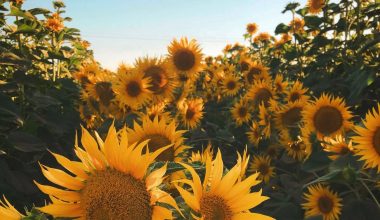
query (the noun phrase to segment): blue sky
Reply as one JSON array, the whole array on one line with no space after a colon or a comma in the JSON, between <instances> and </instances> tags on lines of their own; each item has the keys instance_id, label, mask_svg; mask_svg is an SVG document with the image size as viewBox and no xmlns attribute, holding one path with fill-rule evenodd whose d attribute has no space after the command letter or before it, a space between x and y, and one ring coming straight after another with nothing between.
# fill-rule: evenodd
<instances>
[{"instance_id":1,"label":"blue sky","mask_svg":"<svg viewBox=\"0 0 380 220\"><path fill-rule=\"evenodd\" d=\"M284 22L288 23L291 18L291 14L282 14L281 11L290 0L105 0L65 0L67 16L72 17L73 21L66 25L80 29L83 37L90 42L96 58L104 67L114 70L122 61L132 64L136 58L147 55L154 56L166 55L167 46L173 38L184 36L197 39L203 49L204 54L217 56L227 43L244 42L243 36L247 23L256 22L259 26L260 31L273 32L277 24ZM52 8L50 0L25 0L25 8L37 7ZM298 0L301 5L305 4L307 0Z\"/></svg>"}]
</instances>

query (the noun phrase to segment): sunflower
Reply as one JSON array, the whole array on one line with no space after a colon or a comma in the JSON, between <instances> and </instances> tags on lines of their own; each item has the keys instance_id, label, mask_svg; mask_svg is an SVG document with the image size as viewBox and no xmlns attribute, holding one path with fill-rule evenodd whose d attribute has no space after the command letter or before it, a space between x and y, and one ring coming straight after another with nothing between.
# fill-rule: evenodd
<instances>
[{"instance_id":1,"label":"sunflower","mask_svg":"<svg viewBox=\"0 0 380 220\"><path fill-rule=\"evenodd\" d=\"M253 35L257 32L258 28L258 25L255 23L249 23L248 25L247 23L246 29L247 33L251 34L249 35Z\"/></svg>"},{"instance_id":2,"label":"sunflower","mask_svg":"<svg viewBox=\"0 0 380 220\"><path fill-rule=\"evenodd\" d=\"M318 185L308 187L308 193L304 194L306 202L302 204L303 208L306 212L304 213L306 218L314 216L322 215L324 220L335 220L339 219L339 214L340 216L342 204L341 203L342 199L338 195L336 192L331 191L329 187L325 187L320 184L316 184Z\"/></svg>"},{"instance_id":3,"label":"sunflower","mask_svg":"<svg viewBox=\"0 0 380 220\"><path fill-rule=\"evenodd\" d=\"M61 188L57 188L52 186L35 183L40 190L50 196L52 203L38 209L55 217L91 219L172 219L171 211L158 205L158 203L166 203L178 209L175 200L167 193L157 188L162 182L166 169L166 165L148 174L147 169L160 153L168 149L170 145L150 153L147 147L148 140L142 143L129 145L125 128L120 132L119 137L113 125L111 125L104 143L97 134L95 140L83 127L81 141L83 149L76 143L75 152L80 161L72 161L58 154L52 153L56 159L69 173L53 168L41 165L42 172L47 179Z\"/></svg>"},{"instance_id":4,"label":"sunflower","mask_svg":"<svg viewBox=\"0 0 380 220\"><path fill-rule=\"evenodd\" d=\"M135 70L127 74L123 73L117 74L114 80L112 85L117 99L119 103L121 108L131 107L133 109L137 109L151 100L151 92L148 88L151 86L149 78L144 78L144 76Z\"/></svg>"},{"instance_id":5,"label":"sunflower","mask_svg":"<svg viewBox=\"0 0 380 220\"><path fill-rule=\"evenodd\" d=\"M311 153L312 148L311 144L308 145L306 140L302 139L307 137L305 133L304 136L300 137L300 136L295 137L291 137L288 130L282 130L280 133L280 141L281 143L284 147L288 156L298 161L301 161L309 157Z\"/></svg>"},{"instance_id":6,"label":"sunflower","mask_svg":"<svg viewBox=\"0 0 380 220\"><path fill-rule=\"evenodd\" d=\"M274 167L271 166L271 158L268 156L254 156L249 168L249 171L252 172L259 172L259 179L264 180L265 183L268 183L270 178L274 176Z\"/></svg>"},{"instance_id":7,"label":"sunflower","mask_svg":"<svg viewBox=\"0 0 380 220\"><path fill-rule=\"evenodd\" d=\"M237 125L239 126L243 124L243 123L247 123L250 120L251 116L250 110L248 104L244 99L240 99L239 101L234 104L230 111L231 111L232 117Z\"/></svg>"},{"instance_id":8,"label":"sunflower","mask_svg":"<svg viewBox=\"0 0 380 220\"><path fill-rule=\"evenodd\" d=\"M85 123L87 128L94 128L97 123L99 122L99 118L98 118L97 114L95 114L91 111L90 107L86 104L82 104L80 105L78 110L80 114L80 117L84 123Z\"/></svg>"},{"instance_id":9,"label":"sunflower","mask_svg":"<svg viewBox=\"0 0 380 220\"><path fill-rule=\"evenodd\" d=\"M198 73L202 70L203 66L201 63L203 55L199 46L197 42L193 39L189 42L187 38L181 38L180 40L174 39L168 47L169 56L168 60L169 60L170 72L174 72L179 74L180 80L183 78L195 80L198 76Z\"/></svg>"},{"instance_id":10,"label":"sunflower","mask_svg":"<svg viewBox=\"0 0 380 220\"><path fill-rule=\"evenodd\" d=\"M302 113L306 126L312 131L316 132L319 139L325 136L333 136L341 133L351 128L352 124L349 120L352 118L352 114L345 105L344 99L338 97L336 98L323 94L320 98L306 105Z\"/></svg>"},{"instance_id":11,"label":"sunflower","mask_svg":"<svg viewBox=\"0 0 380 220\"><path fill-rule=\"evenodd\" d=\"M255 44L256 43L260 43L261 42L266 43L270 40L271 36L269 33L265 32L260 32L262 33L258 33L254 39Z\"/></svg>"},{"instance_id":12,"label":"sunflower","mask_svg":"<svg viewBox=\"0 0 380 220\"><path fill-rule=\"evenodd\" d=\"M212 148L211 144L209 143L207 147L202 152L198 151L196 152L192 152L190 159L190 162L200 162L204 164L206 163L208 157L212 158L214 154Z\"/></svg>"},{"instance_id":13,"label":"sunflower","mask_svg":"<svg viewBox=\"0 0 380 220\"><path fill-rule=\"evenodd\" d=\"M53 13L52 16L47 19L45 23L45 27L51 31L54 32L60 32L64 27L63 20L59 15L58 13Z\"/></svg>"},{"instance_id":14,"label":"sunflower","mask_svg":"<svg viewBox=\"0 0 380 220\"><path fill-rule=\"evenodd\" d=\"M259 125L263 127L262 130L262 132L265 138L270 138L271 132L272 116L268 110L264 105L264 103L261 103L259 106Z\"/></svg>"},{"instance_id":15,"label":"sunflower","mask_svg":"<svg viewBox=\"0 0 380 220\"><path fill-rule=\"evenodd\" d=\"M158 161L179 161L179 155L182 154L187 147L183 144L184 138L181 136L186 132L183 130L178 130L174 121L169 122L165 117L160 119L156 116L153 120L148 117L143 117L141 126L135 122L134 123L133 129L127 129L127 133L129 144L136 143L142 143L147 140L150 140L148 144L149 150L154 151L166 147L168 144L173 146L162 153L157 158Z\"/></svg>"},{"instance_id":16,"label":"sunflower","mask_svg":"<svg viewBox=\"0 0 380 220\"><path fill-rule=\"evenodd\" d=\"M304 94L309 90L307 88L303 88L303 83L297 80L288 91L286 91L287 98L288 102L294 102L298 101L303 102L307 101L309 98L310 97Z\"/></svg>"},{"instance_id":17,"label":"sunflower","mask_svg":"<svg viewBox=\"0 0 380 220\"><path fill-rule=\"evenodd\" d=\"M210 157L206 162L206 169L204 181L202 185L200 178L193 168L187 164L181 163L190 173L192 177L192 180L184 179L180 182L191 186L193 194L187 191L187 190L179 186L176 187L187 205L194 211L193 218L198 219L212 220L215 219L221 220L242 219L262 219L268 220L274 218L264 215L248 211L268 199L268 197L262 195L262 190L256 192L250 193L250 188L256 185L261 181L257 181L258 173L252 175L240 182L237 181L239 177L241 168L241 161L236 165L223 177L223 169L224 169L222 157L219 150L214 161Z\"/></svg>"},{"instance_id":18,"label":"sunflower","mask_svg":"<svg viewBox=\"0 0 380 220\"><path fill-rule=\"evenodd\" d=\"M377 104L377 110L374 108L366 114L365 120L363 120L364 127L358 126L355 127L355 130L358 136L353 137L353 142L357 144L355 147L356 155L360 156L360 160L365 160L365 168L377 168L377 172L380 173L380 103Z\"/></svg>"},{"instance_id":19,"label":"sunflower","mask_svg":"<svg viewBox=\"0 0 380 220\"><path fill-rule=\"evenodd\" d=\"M250 67L252 63L251 59L250 59L249 55L245 54L246 53L242 53L239 58L239 62L238 62L240 69L241 72L245 72L245 71L249 70Z\"/></svg>"},{"instance_id":20,"label":"sunflower","mask_svg":"<svg viewBox=\"0 0 380 220\"><path fill-rule=\"evenodd\" d=\"M173 99L173 91L176 87L176 76L173 72L169 72L166 61L162 60L163 59L145 57L145 58L137 60L135 66L136 66L136 70L139 74L144 75L144 78L150 78L150 85L148 88L153 94L153 100L158 101L166 99Z\"/></svg>"},{"instance_id":21,"label":"sunflower","mask_svg":"<svg viewBox=\"0 0 380 220\"><path fill-rule=\"evenodd\" d=\"M21 219L26 216L23 215L14 208L5 197L4 195L3 197L4 203L0 198L0 219L9 220L21 220Z\"/></svg>"},{"instance_id":22,"label":"sunflower","mask_svg":"<svg viewBox=\"0 0 380 220\"><path fill-rule=\"evenodd\" d=\"M291 29L290 31L293 33L298 33L303 32L304 24L305 26L305 21L301 18L295 18L290 22L289 27L290 25Z\"/></svg>"},{"instance_id":23,"label":"sunflower","mask_svg":"<svg viewBox=\"0 0 380 220\"><path fill-rule=\"evenodd\" d=\"M351 139L348 143L346 140L343 136L339 135L338 135L334 138L327 137L324 139L324 143L322 143L320 144L324 147L323 150L331 154L328 157L332 160L336 160L339 156L343 156L348 154L353 151L352 143Z\"/></svg>"},{"instance_id":24,"label":"sunflower","mask_svg":"<svg viewBox=\"0 0 380 220\"><path fill-rule=\"evenodd\" d=\"M323 8L325 4L325 0L308 0L307 5L309 12L309 13L313 14L317 14L322 11L322 7Z\"/></svg>"},{"instance_id":25,"label":"sunflower","mask_svg":"<svg viewBox=\"0 0 380 220\"><path fill-rule=\"evenodd\" d=\"M267 107L271 98L273 99L275 98L275 94L272 88L271 83L269 83L263 80L258 80L260 81L255 80L252 87L248 90L247 94L247 98L250 100L252 100L255 106L257 106L261 103L263 102L266 107Z\"/></svg>"},{"instance_id":26,"label":"sunflower","mask_svg":"<svg viewBox=\"0 0 380 220\"><path fill-rule=\"evenodd\" d=\"M275 90L278 93L283 93L286 89L288 85L288 81L284 80L283 75L281 74L277 74L275 77L274 81L273 82Z\"/></svg>"},{"instance_id":27,"label":"sunflower","mask_svg":"<svg viewBox=\"0 0 380 220\"><path fill-rule=\"evenodd\" d=\"M275 124L278 130L282 130L284 129L297 127L302 118L301 112L302 112L304 105L304 103L298 102L291 102L282 107L278 110L280 111L274 112L275 116L274 118Z\"/></svg>"},{"instance_id":28,"label":"sunflower","mask_svg":"<svg viewBox=\"0 0 380 220\"><path fill-rule=\"evenodd\" d=\"M246 133L248 136L249 141L256 146L257 146L260 141L262 138L262 134L260 129L258 125L258 123L255 123L253 120L248 132Z\"/></svg>"},{"instance_id":29,"label":"sunflower","mask_svg":"<svg viewBox=\"0 0 380 220\"><path fill-rule=\"evenodd\" d=\"M246 178L246 173L249 161L250 156L251 155L247 154L247 146L244 150L243 154L241 156L239 152L237 152L238 156L237 163L241 163L241 167L240 174L238 180L238 182L240 182L244 179Z\"/></svg>"},{"instance_id":30,"label":"sunflower","mask_svg":"<svg viewBox=\"0 0 380 220\"><path fill-rule=\"evenodd\" d=\"M179 110L181 115L182 121L186 127L192 129L196 127L200 122L203 117L203 110L204 106L202 98L194 98L196 99L192 99L186 100L182 106L180 106Z\"/></svg>"},{"instance_id":31,"label":"sunflower","mask_svg":"<svg viewBox=\"0 0 380 220\"><path fill-rule=\"evenodd\" d=\"M268 67L266 67L260 63L258 62L253 62L250 66L247 72L245 72L245 76L246 82L250 85L252 85L253 84L255 79L259 80L262 79L267 79L269 78Z\"/></svg>"},{"instance_id":32,"label":"sunflower","mask_svg":"<svg viewBox=\"0 0 380 220\"><path fill-rule=\"evenodd\" d=\"M146 108L146 114L142 114L141 117L148 116L152 121L156 116L160 121L163 117L164 118L168 121L173 119L172 118L169 112L165 111L165 110L167 103L165 102L161 102L150 106Z\"/></svg>"},{"instance_id":33,"label":"sunflower","mask_svg":"<svg viewBox=\"0 0 380 220\"><path fill-rule=\"evenodd\" d=\"M223 87L222 88L222 92L227 96L232 96L236 95L239 91L241 87L239 80L239 78L233 74L227 74L224 78L222 82Z\"/></svg>"}]
</instances>

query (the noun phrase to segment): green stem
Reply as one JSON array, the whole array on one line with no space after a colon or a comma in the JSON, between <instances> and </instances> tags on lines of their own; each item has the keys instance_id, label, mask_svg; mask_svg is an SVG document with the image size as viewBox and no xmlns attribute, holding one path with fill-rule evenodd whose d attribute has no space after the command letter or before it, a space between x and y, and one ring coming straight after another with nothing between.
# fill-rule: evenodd
<instances>
[{"instance_id":1,"label":"green stem","mask_svg":"<svg viewBox=\"0 0 380 220\"><path fill-rule=\"evenodd\" d=\"M380 208L380 204L378 200L377 200L375 196L369 188L363 181L364 180L359 179L359 180L361 183L366 189L371 196L374 201L379 208Z\"/></svg>"}]
</instances>

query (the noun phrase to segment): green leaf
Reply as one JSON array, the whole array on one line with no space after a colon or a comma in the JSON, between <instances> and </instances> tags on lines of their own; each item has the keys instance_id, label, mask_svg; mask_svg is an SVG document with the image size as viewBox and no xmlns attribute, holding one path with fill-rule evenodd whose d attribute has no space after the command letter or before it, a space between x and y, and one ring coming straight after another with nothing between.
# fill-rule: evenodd
<instances>
[{"instance_id":1,"label":"green leaf","mask_svg":"<svg viewBox=\"0 0 380 220\"><path fill-rule=\"evenodd\" d=\"M24 19L34 20L36 19L30 12L21 10L20 8L14 6L10 6L10 10L11 9L9 14L7 15L12 16L16 16L26 18Z\"/></svg>"},{"instance_id":2,"label":"green leaf","mask_svg":"<svg viewBox=\"0 0 380 220\"><path fill-rule=\"evenodd\" d=\"M46 15L51 13L51 12L50 10L43 8L32 8L34 9L27 10L33 15L43 14Z\"/></svg>"},{"instance_id":3,"label":"green leaf","mask_svg":"<svg viewBox=\"0 0 380 220\"><path fill-rule=\"evenodd\" d=\"M26 24L21 24L23 25L18 26L17 30L13 33L15 34L22 33L35 33L36 31L37 30L33 27Z\"/></svg>"},{"instance_id":4,"label":"green leaf","mask_svg":"<svg viewBox=\"0 0 380 220\"><path fill-rule=\"evenodd\" d=\"M305 25L306 26L312 29L319 29L319 27L322 23L322 18L321 18L317 16L306 16L304 17Z\"/></svg>"},{"instance_id":5,"label":"green leaf","mask_svg":"<svg viewBox=\"0 0 380 220\"><path fill-rule=\"evenodd\" d=\"M31 152L42 151L46 150L47 145L46 147L45 143L40 140L40 139L33 135L22 131L15 131L10 134L8 138L9 142L13 144L14 148L23 152Z\"/></svg>"},{"instance_id":6,"label":"green leaf","mask_svg":"<svg viewBox=\"0 0 380 220\"><path fill-rule=\"evenodd\" d=\"M297 2L291 2L293 3L288 3L285 8L282 12L283 13L287 12L288 11L293 11L299 6L301 5Z\"/></svg>"},{"instance_id":7,"label":"green leaf","mask_svg":"<svg viewBox=\"0 0 380 220\"><path fill-rule=\"evenodd\" d=\"M284 24L285 23L281 23L278 25L277 26L275 30L275 33L276 35L284 33L288 33L290 29L290 28L289 26Z\"/></svg>"}]
</instances>

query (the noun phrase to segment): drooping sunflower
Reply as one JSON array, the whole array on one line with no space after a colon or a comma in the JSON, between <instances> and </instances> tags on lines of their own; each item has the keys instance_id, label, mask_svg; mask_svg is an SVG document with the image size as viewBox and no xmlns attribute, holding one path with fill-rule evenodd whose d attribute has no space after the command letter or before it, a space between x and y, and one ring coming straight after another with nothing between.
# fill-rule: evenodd
<instances>
[{"instance_id":1,"label":"drooping sunflower","mask_svg":"<svg viewBox=\"0 0 380 220\"><path fill-rule=\"evenodd\" d=\"M255 106L259 106L260 103L263 102L265 106L268 106L269 101L272 97L273 100L275 98L275 94L272 87L271 83L267 83L269 82L263 80L257 81L255 80L252 87L251 87L247 93L247 98L253 102Z\"/></svg>"},{"instance_id":2,"label":"drooping sunflower","mask_svg":"<svg viewBox=\"0 0 380 220\"><path fill-rule=\"evenodd\" d=\"M308 192L310 193L305 193L304 195L306 202L302 204L303 208L306 212L304 213L306 218L314 216L322 215L324 220L338 220L340 215L341 211L342 204L341 203L342 199L338 195L337 193L332 191L329 187L325 187L320 184L316 184L318 185L308 187Z\"/></svg>"},{"instance_id":3,"label":"drooping sunflower","mask_svg":"<svg viewBox=\"0 0 380 220\"><path fill-rule=\"evenodd\" d=\"M3 197L4 203L0 198L0 219L9 220L21 220L21 219L26 216L23 215L15 209L5 197L4 195Z\"/></svg>"},{"instance_id":4,"label":"drooping sunflower","mask_svg":"<svg viewBox=\"0 0 380 220\"><path fill-rule=\"evenodd\" d=\"M328 157L332 160L336 160L339 156L343 156L348 154L351 152L353 152L352 141L350 140L347 142L345 138L341 135L338 135L334 138L332 138L328 137L324 138L324 143L321 143L323 147L323 150L329 153Z\"/></svg>"},{"instance_id":5,"label":"drooping sunflower","mask_svg":"<svg viewBox=\"0 0 380 220\"><path fill-rule=\"evenodd\" d=\"M159 154L172 146L167 146L151 153L147 148L148 141L138 144L129 145L125 128L120 132L119 137L113 125L111 125L104 143L97 134L95 140L86 129L82 129L81 141L83 148L75 144L75 153L81 161L72 161L58 154L52 153L58 163L64 167L69 173L61 170L41 165L42 172L47 179L61 188L57 188L52 186L35 183L40 190L50 196L52 203L38 209L55 217L90 219L172 219L172 214L170 210L157 204L162 202L170 205L178 209L175 200L167 193L158 188L166 171L166 165L150 173L147 173L149 167Z\"/></svg>"},{"instance_id":6,"label":"drooping sunflower","mask_svg":"<svg viewBox=\"0 0 380 220\"><path fill-rule=\"evenodd\" d=\"M325 0L308 0L307 4L308 10L310 14L317 14L322 11L322 7L323 8L325 4Z\"/></svg>"},{"instance_id":7,"label":"drooping sunflower","mask_svg":"<svg viewBox=\"0 0 380 220\"><path fill-rule=\"evenodd\" d=\"M264 79L264 80L269 78L268 70L269 68L265 66L261 63L257 62L253 62L245 73L245 78L247 82L248 85L252 85L254 83L255 79L260 80Z\"/></svg>"},{"instance_id":8,"label":"drooping sunflower","mask_svg":"<svg viewBox=\"0 0 380 220\"><path fill-rule=\"evenodd\" d=\"M162 153L156 158L159 161L180 161L179 155L183 153L188 147L183 144L184 139L182 135L185 133L185 130L177 130L177 125L176 127L175 121L169 121L165 118L160 119L156 116L153 120L148 117L143 117L141 125L134 121L133 129L127 129L128 140L130 144L137 142L138 143L142 143L147 140L150 140L148 144L149 150L154 151L166 147L168 144L173 146L166 150Z\"/></svg>"},{"instance_id":9,"label":"drooping sunflower","mask_svg":"<svg viewBox=\"0 0 380 220\"><path fill-rule=\"evenodd\" d=\"M263 156L257 155L259 156L254 156L249 168L249 171L252 172L259 172L259 179L264 180L265 183L268 183L271 177L273 177L275 173L274 172L274 167L271 166L271 158L268 156Z\"/></svg>"},{"instance_id":10,"label":"drooping sunflower","mask_svg":"<svg viewBox=\"0 0 380 220\"><path fill-rule=\"evenodd\" d=\"M254 35L258 30L258 25L255 23L249 23L248 25L247 23L246 29L247 33L251 34L249 35Z\"/></svg>"},{"instance_id":11,"label":"drooping sunflower","mask_svg":"<svg viewBox=\"0 0 380 220\"><path fill-rule=\"evenodd\" d=\"M123 73L117 74L112 84L113 89L115 93L115 96L118 101L121 108L129 107L133 109L137 109L144 105L150 101L152 97L152 93L149 89L151 86L149 78L144 78L144 75L139 73L135 70L131 70L133 71L127 74Z\"/></svg>"},{"instance_id":12,"label":"drooping sunflower","mask_svg":"<svg viewBox=\"0 0 380 220\"><path fill-rule=\"evenodd\" d=\"M193 80L197 78L199 73L203 69L202 60L203 55L199 46L197 42L193 39L189 42L187 38L181 38L180 40L174 39L168 47L169 56L168 59L170 67L169 72L174 72L178 74L181 81L181 77L186 77L184 78Z\"/></svg>"},{"instance_id":13,"label":"drooping sunflower","mask_svg":"<svg viewBox=\"0 0 380 220\"><path fill-rule=\"evenodd\" d=\"M243 123L247 123L251 118L251 115L248 103L242 98L237 102L234 105L231 109L230 112L231 110L232 117L237 125L239 126L243 124Z\"/></svg>"},{"instance_id":14,"label":"drooping sunflower","mask_svg":"<svg viewBox=\"0 0 380 220\"><path fill-rule=\"evenodd\" d=\"M169 99L169 100L173 98L173 91L176 87L177 83L176 80L176 76L174 72L170 72L166 61L158 58L153 58L145 57L137 60L135 66L136 70L139 74L144 75L144 78L150 78L150 85L148 88L153 94L153 101L160 101L165 99Z\"/></svg>"},{"instance_id":15,"label":"drooping sunflower","mask_svg":"<svg viewBox=\"0 0 380 220\"><path fill-rule=\"evenodd\" d=\"M241 162L236 164L223 178L223 169L224 169L222 157L219 150L214 161L210 157L206 162L206 171L204 180L202 185L200 178L193 168L187 164L181 163L190 173L192 177L192 180L185 179L180 182L190 185L192 189L192 193L177 185L176 187L186 204L196 213L192 214L195 219L214 220L250 219L267 220L274 218L261 214L249 212L249 210L260 204L268 199L268 197L262 195L262 190L256 192L250 193L251 187L256 185L261 181L257 181L258 173L252 175L240 182L238 182L241 168Z\"/></svg>"},{"instance_id":16,"label":"drooping sunflower","mask_svg":"<svg viewBox=\"0 0 380 220\"><path fill-rule=\"evenodd\" d=\"M303 88L303 83L297 80L288 91L286 91L287 98L288 102L294 102L298 101L303 102L307 101L309 98L310 97L305 94L308 90L307 88Z\"/></svg>"},{"instance_id":17,"label":"drooping sunflower","mask_svg":"<svg viewBox=\"0 0 380 220\"><path fill-rule=\"evenodd\" d=\"M305 104L300 102L291 102L281 107L279 111L275 112L275 116L274 118L275 124L278 130L280 130L297 127L299 124L302 118L302 111Z\"/></svg>"},{"instance_id":18,"label":"drooping sunflower","mask_svg":"<svg viewBox=\"0 0 380 220\"><path fill-rule=\"evenodd\" d=\"M304 108L302 113L304 121L309 130L316 132L319 139L323 138L325 136L334 136L342 133L348 130L353 126L350 120L353 116L346 106L344 100L339 97L335 98L331 96L326 94L322 94L320 98L314 101L307 104Z\"/></svg>"},{"instance_id":19,"label":"drooping sunflower","mask_svg":"<svg viewBox=\"0 0 380 220\"><path fill-rule=\"evenodd\" d=\"M249 141L257 147L258 145L258 144L263 137L263 136L257 122L252 121L252 125L250 127L248 132L246 133L248 136Z\"/></svg>"},{"instance_id":20,"label":"drooping sunflower","mask_svg":"<svg viewBox=\"0 0 380 220\"><path fill-rule=\"evenodd\" d=\"M365 162L365 168L377 168L377 172L380 173L380 103L377 104L377 111L375 107L367 113L365 119L363 122L364 127L358 126L355 127L355 132L358 134L352 138L353 142L356 144L355 149L356 150L355 155L359 156L361 160Z\"/></svg>"},{"instance_id":21,"label":"drooping sunflower","mask_svg":"<svg viewBox=\"0 0 380 220\"><path fill-rule=\"evenodd\" d=\"M232 96L236 95L239 91L241 87L241 85L238 77L231 73L232 74L228 74L223 78L222 83L223 86L222 91L226 96Z\"/></svg>"},{"instance_id":22,"label":"drooping sunflower","mask_svg":"<svg viewBox=\"0 0 380 220\"><path fill-rule=\"evenodd\" d=\"M193 99L190 99L185 101L183 105L179 107L179 109L181 116L182 121L186 127L192 129L198 126L198 125L203 117L203 109L204 107L202 98L197 98Z\"/></svg>"}]
</instances>

